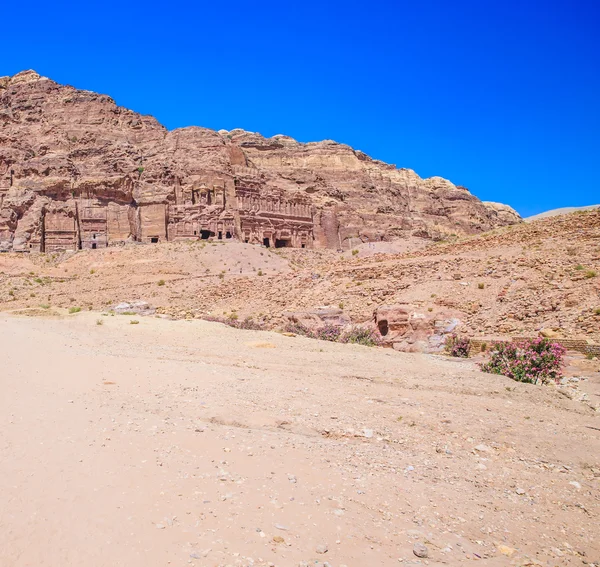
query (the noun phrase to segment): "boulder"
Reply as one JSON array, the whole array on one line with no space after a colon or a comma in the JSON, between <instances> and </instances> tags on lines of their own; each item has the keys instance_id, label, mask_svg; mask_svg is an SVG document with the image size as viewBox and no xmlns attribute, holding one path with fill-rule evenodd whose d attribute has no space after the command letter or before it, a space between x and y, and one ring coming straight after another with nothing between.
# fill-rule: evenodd
<instances>
[{"instance_id":1,"label":"boulder","mask_svg":"<svg viewBox=\"0 0 600 567\"><path fill-rule=\"evenodd\" d=\"M315 309L306 311L284 313L284 315L290 323L300 324L311 331L315 331L323 328L327 326L333 326L343 328L351 324L350 317L338 308L320 307Z\"/></svg>"},{"instance_id":2,"label":"boulder","mask_svg":"<svg viewBox=\"0 0 600 567\"><path fill-rule=\"evenodd\" d=\"M147 302L143 301L134 301L130 302L122 302L115 305L111 307L111 311L119 314L130 313L134 313L138 315L153 315L156 313L156 309Z\"/></svg>"},{"instance_id":3,"label":"boulder","mask_svg":"<svg viewBox=\"0 0 600 567\"><path fill-rule=\"evenodd\" d=\"M454 313L446 311L442 312L423 312L418 307L408 304L381 305L374 311L373 321L382 337L383 345L403 352L438 352L443 350L446 336L454 332L461 322Z\"/></svg>"}]
</instances>

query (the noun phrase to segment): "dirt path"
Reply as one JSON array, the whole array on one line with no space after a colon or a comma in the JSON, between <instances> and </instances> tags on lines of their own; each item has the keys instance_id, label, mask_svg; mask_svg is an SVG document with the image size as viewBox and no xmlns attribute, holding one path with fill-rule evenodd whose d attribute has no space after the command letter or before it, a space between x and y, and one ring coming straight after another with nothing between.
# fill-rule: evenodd
<instances>
[{"instance_id":1,"label":"dirt path","mask_svg":"<svg viewBox=\"0 0 600 567\"><path fill-rule=\"evenodd\" d=\"M0 489L0 566L186 566L315 565L328 563L331 567L411 564L452 565L475 560L484 565L577 565L600 562L600 418L587 405L567 399L551 388L534 387L479 373L473 363L288 337L266 332L245 332L202 321L169 321L141 318L139 325L130 325L131 317L83 313L53 320L1 316ZM420 543L428 547L428 559L416 557L413 546Z\"/></svg>"}]
</instances>

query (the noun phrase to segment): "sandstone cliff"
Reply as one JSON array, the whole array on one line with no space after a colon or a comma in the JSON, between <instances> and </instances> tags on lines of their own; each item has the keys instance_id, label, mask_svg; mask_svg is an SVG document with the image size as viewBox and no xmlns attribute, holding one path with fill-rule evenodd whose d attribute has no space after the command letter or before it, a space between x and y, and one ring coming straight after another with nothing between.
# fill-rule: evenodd
<instances>
[{"instance_id":1,"label":"sandstone cliff","mask_svg":"<svg viewBox=\"0 0 600 567\"><path fill-rule=\"evenodd\" d=\"M447 234L475 233L522 220L510 207L485 204L461 187L439 177L421 179L415 172L378 161L345 145L331 141L303 144L285 136L266 137L241 130L221 131L192 127L168 131L154 119L117 106L109 96L60 85L29 70L0 80L0 250L42 251L103 247L128 240L146 242L208 238L232 238L269 245L313 248L348 248L362 241L390 240L411 236L440 238Z\"/></svg>"}]
</instances>

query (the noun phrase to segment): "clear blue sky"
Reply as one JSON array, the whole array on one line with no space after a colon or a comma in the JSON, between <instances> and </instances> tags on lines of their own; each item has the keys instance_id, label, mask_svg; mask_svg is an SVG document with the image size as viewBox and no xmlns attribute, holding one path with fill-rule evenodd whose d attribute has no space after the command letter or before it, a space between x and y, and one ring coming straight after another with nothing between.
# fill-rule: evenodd
<instances>
[{"instance_id":1,"label":"clear blue sky","mask_svg":"<svg viewBox=\"0 0 600 567\"><path fill-rule=\"evenodd\" d=\"M596 0L525 0L301 1L151 1L55 2L32 0L3 3L0 66L0 76L31 68L59 82L108 94L119 104L156 117L169 128L191 125L230 129L239 127L268 136L283 133L304 142L332 138L400 167L410 167L423 177L440 175L468 188L481 199L507 202L525 216L558 207L600 203L600 2Z\"/></svg>"}]
</instances>

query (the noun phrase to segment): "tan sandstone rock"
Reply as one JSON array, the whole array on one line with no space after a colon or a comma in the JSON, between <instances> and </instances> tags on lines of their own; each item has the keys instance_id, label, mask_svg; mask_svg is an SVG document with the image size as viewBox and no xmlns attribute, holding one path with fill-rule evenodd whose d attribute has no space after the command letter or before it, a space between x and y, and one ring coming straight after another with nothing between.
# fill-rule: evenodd
<instances>
[{"instance_id":1,"label":"tan sandstone rock","mask_svg":"<svg viewBox=\"0 0 600 567\"><path fill-rule=\"evenodd\" d=\"M442 350L446 336L454 331L460 323L455 314L448 312L424 313L414 306L408 304L381 305L374 311L373 320L382 337L384 345L400 351L411 352L436 352Z\"/></svg>"}]
</instances>

